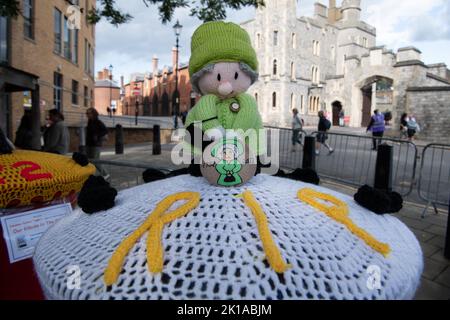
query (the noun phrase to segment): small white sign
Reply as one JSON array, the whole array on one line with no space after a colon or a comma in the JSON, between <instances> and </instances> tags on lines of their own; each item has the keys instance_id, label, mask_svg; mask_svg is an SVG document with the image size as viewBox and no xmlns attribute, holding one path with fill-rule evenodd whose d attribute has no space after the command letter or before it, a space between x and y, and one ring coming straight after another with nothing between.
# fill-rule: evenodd
<instances>
[{"instance_id":1,"label":"small white sign","mask_svg":"<svg viewBox=\"0 0 450 320\"><path fill-rule=\"evenodd\" d=\"M72 209L70 203L47 207L23 213L5 216L0 218L3 231L3 235L7 246L10 263L14 263L32 257L34 253L35 247L41 236L52 226L63 217L71 213Z\"/></svg>"}]
</instances>

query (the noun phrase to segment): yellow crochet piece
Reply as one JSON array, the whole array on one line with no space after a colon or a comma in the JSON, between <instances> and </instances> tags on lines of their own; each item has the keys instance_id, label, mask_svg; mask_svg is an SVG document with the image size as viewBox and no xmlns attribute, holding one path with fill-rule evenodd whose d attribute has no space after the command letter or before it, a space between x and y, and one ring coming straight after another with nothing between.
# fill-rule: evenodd
<instances>
[{"instance_id":1,"label":"yellow crochet piece","mask_svg":"<svg viewBox=\"0 0 450 320\"><path fill-rule=\"evenodd\" d=\"M279 249L275 243L272 236L271 232L269 228L267 217L261 207L257 201L254 197L251 191L245 191L242 196L243 199L246 205L250 208L252 213L255 218L259 233L267 259L270 265L275 272L279 273L283 273L292 266L286 264L282 257Z\"/></svg>"},{"instance_id":2,"label":"yellow crochet piece","mask_svg":"<svg viewBox=\"0 0 450 320\"><path fill-rule=\"evenodd\" d=\"M126 238L117 248L110 259L107 267L104 273L104 281L107 286L113 285L117 280L123 265L126 256L136 242L145 232L149 232L147 240L147 264L150 272L155 273L160 273L163 269L163 250L161 237L164 225L173 221L185 215L197 207L200 201L200 194L196 192L183 192L168 196L159 203L154 210L142 225L136 229L136 231ZM187 202L173 211L166 212L173 204L181 200L186 200Z\"/></svg>"},{"instance_id":3,"label":"yellow crochet piece","mask_svg":"<svg viewBox=\"0 0 450 320\"><path fill-rule=\"evenodd\" d=\"M388 244L382 243L377 240L364 230L355 225L348 215L348 208L347 204L331 195L319 192L312 189L300 189L298 193L298 198L315 208L323 212L336 221L345 225L353 234L362 239L365 243L384 256L387 257L390 252L390 248ZM318 199L323 200L331 203L335 205L330 207L316 200Z\"/></svg>"}]
</instances>

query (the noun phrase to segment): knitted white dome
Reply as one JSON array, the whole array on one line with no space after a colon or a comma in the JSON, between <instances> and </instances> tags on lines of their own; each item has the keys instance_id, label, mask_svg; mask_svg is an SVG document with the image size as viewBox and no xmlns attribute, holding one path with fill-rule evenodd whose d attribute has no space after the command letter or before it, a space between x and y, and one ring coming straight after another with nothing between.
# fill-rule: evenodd
<instances>
[{"instance_id":1,"label":"knitted white dome","mask_svg":"<svg viewBox=\"0 0 450 320\"><path fill-rule=\"evenodd\" d=\"M40 239L34 258L35 267L46 296L51 299L412 299L419 283L423 265L422 254L418 241L408 228L396 218L390 215L378 216L357 205L351 197L323 188L294 181L259 174L243 187L232 189L213 187L202 178L181 176L151 183L120 192L116 200L116 206L110 210L92 215L87 215L78 210L55 225ZM195 191L201 193L201 201L198 207L186 215L164 226L162 241L164 253L164 265L162 274L149 274L146 258L146 234L135 244L128 254L117 282L108 289L104 283L103 274L111 256L123 239L138 228L162 199L172 194L187 191ZM296 193L302 188L311 188L334 196L348 204L350 217L355 224L369 233L379 241L389 244L392 253L386 258L349 231L347 227L335 221L322 212L299 200ZM234 196L250 189L267 216L271 232L284 260L293 267L281 275L277 275L267 263L255 220L249 208ZM81 273L81 288L70 291L67 286L69 266L79 266ZM367 284L371 265L379 267L381 279L381 289L371 290Z\"/></svg>"}]
</instances>

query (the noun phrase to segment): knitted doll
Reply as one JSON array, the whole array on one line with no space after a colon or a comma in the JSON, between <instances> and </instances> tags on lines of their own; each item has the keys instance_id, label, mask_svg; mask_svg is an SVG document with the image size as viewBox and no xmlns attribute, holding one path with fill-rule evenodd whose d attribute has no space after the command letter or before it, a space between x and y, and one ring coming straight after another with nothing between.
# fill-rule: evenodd
<instances>
[{"instance_id":1,"label":"knitted doll","mask_svg":"<svg viewBox=\"0 0 450 320\"><path fill-rule=\"evenodd\" d=\"M259 140L259 130L264 129L255 99L245 92L258 78L258 65L256 53L251 44L249 36L245 30L233 23L221 22L209 22L202 25L196 30L192 38L189 70L193 89L202 95L202 97L187 116L186 127L191 139L190 143L193 145L195 135L200 135L202 140L210 140L203 143L201 151L194 148L194 153L202 152L211 141L216 139L217 135L224 136L226 131L228 139L229 130L236 130L240 129L245 132L254 128L257 139L245 140L252 152L258 156L262 155L265 151L263 141ZM191 166L194 175L199 175L198 167ZM201 123L201 130L196 126Z\"/></svg>"}]
</instances>

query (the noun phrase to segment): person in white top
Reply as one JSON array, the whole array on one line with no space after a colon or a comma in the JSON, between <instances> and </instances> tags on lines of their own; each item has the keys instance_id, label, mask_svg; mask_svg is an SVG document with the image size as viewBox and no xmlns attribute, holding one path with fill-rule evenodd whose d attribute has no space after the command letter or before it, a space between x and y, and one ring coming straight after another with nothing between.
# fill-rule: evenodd
<instances>
[{"instance_id":1,"label":"person in white top","mask_svg":"<svg viewBox=\"0 0 450 320\"><path fill-rule=\"evenodd\" d=\"M293 132L292 141L293 148L292 146L292 152L296 152L296 144L303 145L302 138L302 131L304 123L303 119L300 118L299 114L298 109L293 109L292 128Z\"/></svg>"}]
</instances>

